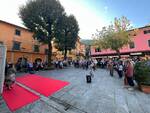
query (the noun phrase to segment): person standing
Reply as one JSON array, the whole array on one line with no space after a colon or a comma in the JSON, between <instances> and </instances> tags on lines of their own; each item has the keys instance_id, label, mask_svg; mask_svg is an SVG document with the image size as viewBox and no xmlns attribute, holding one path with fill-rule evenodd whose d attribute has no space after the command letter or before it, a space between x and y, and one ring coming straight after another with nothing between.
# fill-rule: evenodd
<instances>
[{"instance_id":1,"label":"person standing","mask_svg":"<svg viewBox=\"0 0 150 113\"><path fill-rule=\"evenodd\" d=\"M123 74L123 64L121 60L118 65L118 72L119 78L122 78Z\"/></svg>"},{"instance_id":2,"label":"person standing","mask_svg":"<svg viewBox=\"0 0 150 113\"><path fill-rule=\"evenodd\" d=\"M114 70L113 63L111 59L108 64L108 68L110 72L110 75L113 76Z\"/></svg>"},{"instance_id":3,"label":"person standing","mask_svg":"<svg viewBox=\"0 0 150 113\"><path fill-rule=\"evenodd\" d=\"M15 84L15 81L16 71L13 64L9 64L9 67L6 63L5 76L5 82L4 83L7 89L10 90L12 88L14 87L11 85Z\"/></svg>"},{"instance_id":4,"label":"person standing","mask_svg":"<svg viewBox=\"0 0 150 113\"><path fill-rule=\"evenodd\" d=\"M127 66L126 70L125 74L126 72L127 81L130 87L129 86L128 90L133 90L134 84L133 79L133 75L134 69L133 65L129 59L127 62Z\"/></svg>"},{"instance_id":5,"label":"person standing","mask_svg":"<svg viewBox=\"0 0 150 113\"><path fill-rule=\"evenodd\" d=\"M33 66L32 62L28 62L28 72L32 74L33 72Z\"/></svg>"},{"instance_id":6,"label":"person standing","mask_svg":"<svg viewBox=\"0 0 150 113\"><path fill-rule=\"evenodd\" d=\"M97 63L98 63L96 59L94 59L93 63L94 61L94 69L95 71L97 67Z\"/></svg>"}]
</instances>

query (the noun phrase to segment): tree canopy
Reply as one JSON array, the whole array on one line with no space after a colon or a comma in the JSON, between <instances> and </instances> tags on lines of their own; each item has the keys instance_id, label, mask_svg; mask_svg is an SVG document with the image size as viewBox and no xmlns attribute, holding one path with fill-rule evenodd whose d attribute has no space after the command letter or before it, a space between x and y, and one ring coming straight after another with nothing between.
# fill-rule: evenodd
<instances>
[{"instance_id":1,"label":"tree canopy","mask_svg":"<svg viewBox=\"0 0 150 113\"><path fill-rule=\"evenodd\" d=\"M34 37L38 39L40 42L47 43L54 37L53 35L56 29L54 29L57 22L60 17L65 13L64 10L64 9L59 2L60 1L54 0L29 0L24 6L20 7L20 14L19 12L20 17L23 21L24 25L30 30L33 32L34 32Z\"/></svg>"},{"instance_id":2,"label":"tree canopy","mask_svg":"<svg viewBox=\"0 0 150 113\"><path fill-rule=\"evenodd\" d=\"M132 28L129 21L126 17L122 16L124 17L119 18L115 18L114 21L115 22L107 27L103 27L101 31L96 30L98 31L97 32L94 38L95 38L94 41L96 46L98 46L102 49L108 49L115 50L118 54L120 58L120 49L124 46L128 44L132 41L132 36L128 34L130 33L128 31Z\"/></svg>"},{"instance_id":3,"label":"tree canopy","mask_svg":"<svg viewBox=\"0 0 150 113\"><path fill-rule=\"evenodd\" d=\"M66 16L68 15L64 15L64 16L61 17L63 18L60 18L56 26L57 31L55 37L56 35L55 41L54 39L56 46L56 48L61 51L64 51L64 58L68 57L67 56L67 51L75 48L76 43L78 36L79 29L78 22L77 22L75 17L72 15Z\"/></svg>"},{"instance_id":4,"label":"tree canopy","mask_svg":"<svg viewBox=\"0 0 150 113\"><path fill-rule=\"evenodd\" d=\"M56 25L59 19L60 18L65 14L64 9L58 0L29 0L24 6L20 7L19 15L22 20L24 24L28 29L34 33L34 38L35 38L39 41L45 44L48 44L48 61L49 65L51 63L52 47L51 41L55 36L56 31L57 33Z\"/></svg>"}]
</instances>

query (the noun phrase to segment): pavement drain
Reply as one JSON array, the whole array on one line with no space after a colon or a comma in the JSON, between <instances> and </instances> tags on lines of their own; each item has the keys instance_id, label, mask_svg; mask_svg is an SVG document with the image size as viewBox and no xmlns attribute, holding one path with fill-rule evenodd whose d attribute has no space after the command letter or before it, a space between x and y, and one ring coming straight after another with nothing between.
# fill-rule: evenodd
<instances>
[{"instance_id":1,"label":"pavement drain","mask_svg":"<svg viewBox=\"0 0 150 113\"><path fill-rule=\"evenodd\" d=\"M64 110L67 111L69 108L70 110L71 105L68 104L67 107L66 105Z\"/></svg>"},{"instance_id":2,"label":"pavement drain","mask_svg":"<svg viewBox=\"0 0 150 113\"><path fill-rule=\"evenodd\" d=\"M51 97L50 99L61 105L65 107L65 111L66 111L73 105L71 105L68 103L64 101L54 97Z\"/></svg>"},{"instance_id":3,"label":"pavement drain","mask_svg":"<svg viewBox=\"0 0 150 113\"><path fill-rule=\"evenodd\" d=\"M68 103L67 102L54 97L50 97L50 99L63 106L64 106L64 110L67 111L71 110L76 109L74 110L79 112L77 113L87 113L87 112L80 109L76 107L75 106ZM73 108L74 109L72 109L72 108Z\"/></svg>"}]
</instances>

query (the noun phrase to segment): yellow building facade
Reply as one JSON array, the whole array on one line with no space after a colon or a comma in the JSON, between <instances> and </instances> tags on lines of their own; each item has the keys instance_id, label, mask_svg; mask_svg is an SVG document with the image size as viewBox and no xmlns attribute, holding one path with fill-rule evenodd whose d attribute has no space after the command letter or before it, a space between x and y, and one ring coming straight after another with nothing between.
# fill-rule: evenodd
<instances>
[{"instance_id":1,"label":"yellow building facade","mask_svg":"<svg viewBox=\"0 0 150 113\"><path fill-rule=\"evenodd\" d=\"M78 36L75 46L75 49L71 49L73 50L67 52L67 55L68 59L72 59L73 60L78 58L83 59L85 55L85 47L86 49L85 44L81 43L80 39L82 39ZM64 56L62 52L57 50L56 48L53 48L53 53L55 57L55 59L64 59Z\"/></svg>"},{"instance_id":2,"label":"yellow building facade","mask_svg":"<svg viewBox=\"0 0 150 113\"><path fill-rule=\"evenodd\" d=\"M45 52L47 48L47 46L45 45L43 45L36 40L35 41L32 37L33 33L28 30L28 29L12 24L0 20L0 43L4 44L7 48L7 62L16 63L18 59L23 57L27 59L32 62L33 62L38 58L42 59L44 61L46 60L46 56Z\"/></svg>"},{"instance_id":3,"label":"yellow building facade","mask_svg":"<svg viewBox=\"0 0 150 113\"><path fill-rule=\"evenodd\" d=\"M4 44L7 48L7 62L15 63L19 60L18 59L23 57L27 59L29 61L33 62L37 59L41 59L42 61L46 61L47 59L46 50L47 52L47 45L44 45L38 42L37 40L33 39L33 33L31 32L27 29L10 23L0 20L0 43ZM80 39L78 36L78 39L76 43L76 49L75 49L70 52L68 52L68 57L75 60L76 56L83 54L81 55L84 55L84 49L85 51L84 43L83 45L80 41ZM58 51L55 47L54 49L54 44L52 44L52 58L53 60L58 59L63 59L63 57L62 52Z\"/></svg>"}]
</instances>

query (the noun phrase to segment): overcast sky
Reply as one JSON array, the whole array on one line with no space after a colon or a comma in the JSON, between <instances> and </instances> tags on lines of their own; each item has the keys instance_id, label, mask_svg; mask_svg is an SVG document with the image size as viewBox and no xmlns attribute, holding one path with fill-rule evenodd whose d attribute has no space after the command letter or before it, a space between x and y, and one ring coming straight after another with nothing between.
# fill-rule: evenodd
<instances>
[{"instance_id":1,"label":"overcast sky","mask_svg":"<svg viewBox=\"0 0 150 113\"><path fill-rule=\"evenodd\" d=\"M112 20L113 22L114 17L118 17L125 16L131 21L134 26L138 27L140 26L141 27L145 25L146 24L150 23L150 13L147 12L150 10L150 8L148 4L150 4L150 0L60 0L61 3L64 7L68 15L69 14L74 14L79 24L80 29L79 36L83 39L90 39L93 33L94 34L96 31L96 29L100 29L104 26L108 25ZM0 20L6 21L8 22L22 26L22 22L19 17L18 15L19 7L27 1L28 0L1 0L0 5Z\"/></svg>"}]
</instances>

